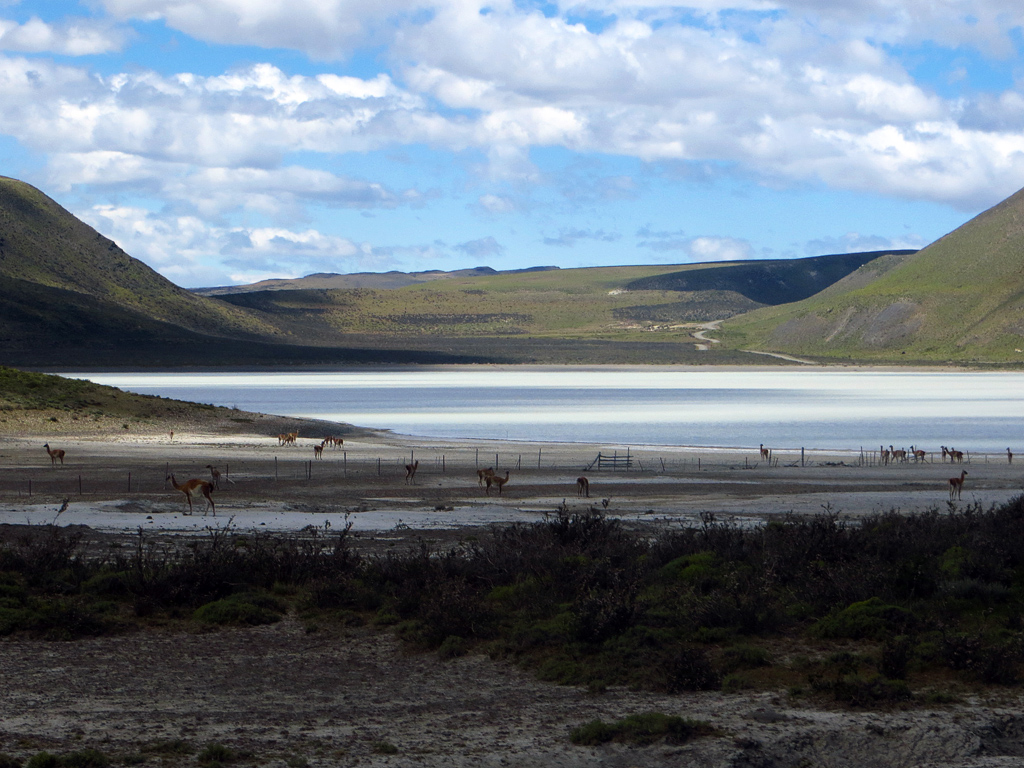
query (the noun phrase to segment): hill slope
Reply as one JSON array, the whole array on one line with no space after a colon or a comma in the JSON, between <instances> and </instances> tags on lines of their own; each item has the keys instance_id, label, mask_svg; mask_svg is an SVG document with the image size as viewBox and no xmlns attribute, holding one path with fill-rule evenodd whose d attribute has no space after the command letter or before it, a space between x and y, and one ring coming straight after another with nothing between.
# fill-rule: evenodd
<instances>
[{"instance_id":1,"label":"hill slope","mask_svg":"<svg viewBox=\"0 0 1024 768\"><path fill-rule=\"evenodd\" d=\"M154 321L168 323L193 331L220 336L265 337L277 335L276 329L256 316L215 300L203 299L176 285L125 252L113 242L71 214L36 188L15 179L0 177L0 277L13 278L5 286L5 297L18 301L18 285L29 284L64 290L92 298L97 304L135 312Z\"/></svg>"},{"instance_id":2,"label":"hill slope","mask_svg":"<svg viewBox=\"0 0 1024 768\"><path fill-rule=\"evenodd\" d=\"M811 298L784 306L760 309L723 323L723 342L734 348L749 348L793 354L872 361L971 362L1024 362L1024 263L1024 189L912 256L879 258Z\"/></svg>"}]
</instances>

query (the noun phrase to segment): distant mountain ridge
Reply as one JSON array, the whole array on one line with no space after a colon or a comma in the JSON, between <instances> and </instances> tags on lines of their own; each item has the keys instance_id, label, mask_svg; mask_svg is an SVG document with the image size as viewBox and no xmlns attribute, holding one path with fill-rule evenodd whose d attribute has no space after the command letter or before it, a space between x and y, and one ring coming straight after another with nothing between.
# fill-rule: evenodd
<instances>
[{"instance_id":1,"label":"distant mountain ridge","mask_svg":"<svg viewBox=\"0 0 1024 768\"><path fill-rule=\"evenodd\" d=\"M390 271L383 273L366 272L345 274L333 273L317 273L298 278L276 278L243 285L211 287L193 289L193 293L204 296L221 296L243 293L286 290L345 290L360 289L389 290L439 280L502 274L514 274L558 270L558 266L543 266L499 271L487 266L448 271L432 270L417 272Z\"/></svg>"},{"instance_id":2,"label":"distant mountain ridge","mask_svg":"<svg viewBox=\"0 0 1024 768\"><path fill-rule=\"evenodd\" d=\"M712 291L733 291L757 303L769 305L785 304L807 298L825 289L865 264L887 255L905 256L917 252L913 250L889 250L828 255L798 259L748 261L664 274L633 281L626 286L630 290Z\"/></svg>"}]
</instances>

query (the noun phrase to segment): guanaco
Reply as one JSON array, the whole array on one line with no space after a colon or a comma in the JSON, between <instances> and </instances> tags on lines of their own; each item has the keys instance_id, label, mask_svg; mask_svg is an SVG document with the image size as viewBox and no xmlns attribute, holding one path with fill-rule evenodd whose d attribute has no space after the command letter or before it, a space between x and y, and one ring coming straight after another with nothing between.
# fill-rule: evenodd
<instances>
[{"instance_id":1,"label":"guanaco","mask_svg":"<svg viewBox=\"0 0 1024 768\"><path fill-rule=\"evenodd\" d=\"M314 456L315 459L322 459L322 455L324 447L326 440L324 442L318 445L313 446Z\"/></svg>"},{"instance_id":2,"label":"guanaco","mask_svg":"<svg viewBox=\"0 0 1024 768\"><path fill-rule=\"evenodd\" d=\"M410 464L405 464L406 476L406 483L414 483L415 474L418 468L419 461L417 460Z\"/></svg>"},{"instance_id":3,"label":"guanaco","mask_svg":"<svg viewBox=\"0 0 1024 768\"><path fill-rule=\"evenodd\" d=\"M503 486L508 482L509 478L510 472L506 470L506 476L503 478L497 475L491 475L486 478L486 494L489 495L489 492L492 485L496 485L498 489L499 495L502 495Z\"/></svg>"},{"instance_id":4,"label":"guanaco","mask_svg":"<svg viewBox=\"0 0 1024 768\"><path fill-rule=\"evenodd\" d=\"M770 449L765 448L763 443L760 446L760 455L761 459L766 460L770 459Z\"/></svg>"},{"instance_id":5,"label":"guanaco","mask_svg":"<svg viewBox=\"0 0 1024 768\"><path fill-rule=\"evenodd\" d=\"M58 459L59 459L62 466L64 462L65 452L63 449L50 449L48 443L43 445L51 459L51 464L55 466Z\"/></svg>"},{"instance_id":6,"label":"guanaco","mask_svg":"<svg viewBox=\"0 0 1024 768\"><path fill-rule=\"evenodd\" d=\"M172 473L165 478L171 482L173 487L184 494L189 507L189 515L193 513L192 496L192 492L197 489L200 490L208 502L210 507L213 511L213 515L216 516L215 506L211 494L213 487L211 482L195 478L187 480L185 483L179 485L176 481L174 474ZM204 508L204 517L206 516L206 512Z\"/></svg>"},{"instance_id":7,"label":"guanaco","mask_svg":"<svg viewBox=\"0 0 1024 768\"><path fill-rule=\"evenodd\" d=\"M494 471L492 467L489 467L485 469L477 469L478 481L478 485L482 485L485 479L486 478L494 475Z\"/></svg>"},{"instance_id":8,"label":"guanaco","mask_svg":"<svg viewBox=\"0 0 1024 768\"><path fill-rule=\"evenodd\" d=\"M577 496L585 496L589 499L589 480L585 476L581 476L576 479L577 492Z\"/></svg>"},{"instance_id":9,"label":"guanaco","mask_svg":"<svg viewBox=\"0 0 1024 768\"><path fill-rule=\"evenodd\" d=\"M963 470L959 478L950 478L948 482L949 486L950 501L952 501L955 493L957 499L960 500L965 477L968 474L966 470Z\"/></svg>"}]
</instances>

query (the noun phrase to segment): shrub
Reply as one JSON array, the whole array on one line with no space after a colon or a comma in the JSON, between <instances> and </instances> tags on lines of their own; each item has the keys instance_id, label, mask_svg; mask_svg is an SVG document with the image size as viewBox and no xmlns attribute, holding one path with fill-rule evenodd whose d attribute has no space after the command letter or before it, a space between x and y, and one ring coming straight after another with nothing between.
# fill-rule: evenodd
<instances>
[{"instance_id":1,"label":"shrub","mask_svg":"<svg viewBox=\"0 0 1024 768\"><path fill-rule=\"evenodd\" d=\"M712 666L706 653L699 648L684 647L670 656L663 668L663 680L664 690L669 693L678 693L687 691L718 690L721 683L719 675Z\"/></svg>"},{"instance_id":2,"label":"shrub","mask_svg":"<svg viewBox=\"0 0 1024 768\"><path fill-rule=\"evenodd\" d=\"M48 752L43 751L32 756L29 760L26 768L59 768L60 762L57 756Z\"/></svg>"},{"instance_id":3,"label":"shrub","mask_svg":"<svg viewBox=\"0 0 1024 768\"><path fill-rule=\"evenodd\" d=\"M5 753L0 753L0 768L22 768L22 762L12 756Z\"/></svg>"},{"instance_id":4,"label":"shrub","mask_svg":"<svg viewBox=\"0 0 1024 768\"><path fill-rule=\"evenodd\" d=\"M192 617L197 621L210 624L257 625L274 623L282 619L280 611L274 607L276 603L261 599L256 595L242 594L211 602L195 610Z\"/></svg>"},{"instance_id":5,"label":"shrub","mask_svg":"<svg viewBox=\"0 0 1024 768\"><path fill-rule=\"evenodd\" d=\"M631 715L615 723L607 724L599 720L594 720L573 730L570 735L570 742L580 746L594 746L613 741L640 746L644 746L660 741L675 745L684 744L694 738L717 734L716 729L704 722L691 720L656 712Z\"/></svg>"},{"instance_id":6,"label":"shrub","mask_svg":"<svg viewBox=\"0 0 1024 768\"><path fill-rule=\"evenodd\" d=\"M235 754L230 748L218 743L211 743L202 750L197 757L197 761L201 764L212 766L214 765L232 762L235 758Z\"/></svg>"},{"instance_id":7,"label":"shrub","mask_svg":"<svg viewBox=\"0 0 1024 768\"><path fill-rule=\"evenodd\" d=\"M900 607L883 603L879 598L873 597L867 600L855 603L818 621L812 628L811 633L823 638L875 639L880 640L894 634L903 634L918 623L912 613Z\"/></svg>"},{"instance_id":8,"label":"shrub","mask_svg":"<svg viewBox=\"0 0 1024 768\"><path fill-rule=\"evenodd\" d=\"M60 756L60 762L61 768L106 768L110 763L109 758L101 752L94 749L87 749L70 753Z\"/></svg>"},{"instance_id":9,"label":"shrub","mask_svg":"<svg viewBox=\"0 0 1024 768\"><path fill-rule=\"evenodd\" d=\"M399 753L399 749L394 745L385 741L377 741L372 746L372 751L377 754L391 755Z\"/></svg>"},{"instance_id":10,"label":"shrub","mask_svg":"<svg viewBox=\"0 0 1024 768\"><path fill-rule=\"evenodd\" d=\"M910 638L905 635L899 635L885 641L882 647L878 667L880 673L887 678L895 680L906 680L908 666L913 654L913 645Z\"/></svg>"}]
</instances>

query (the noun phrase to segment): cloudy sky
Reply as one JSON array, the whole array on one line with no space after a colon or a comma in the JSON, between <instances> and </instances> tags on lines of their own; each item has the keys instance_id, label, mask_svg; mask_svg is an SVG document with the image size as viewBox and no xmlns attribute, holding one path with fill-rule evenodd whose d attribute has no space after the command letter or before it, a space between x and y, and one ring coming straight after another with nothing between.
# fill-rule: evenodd
<instances>
[{"instance_id":1,"label":"cloudy sky","mask_svg":"<svg viewBox=\"0 0 1024 768\"><path fill-rule=\"evenodd\" d=\"M925 245L1024 185L1024 4L1017 0L696 0L673 6L651 0L516 1L424 0L0 0L0 173L27 180L179 285L194 287L327 272L679 263L739 258L780 258Z\"/></svg>"}]
</instances>

